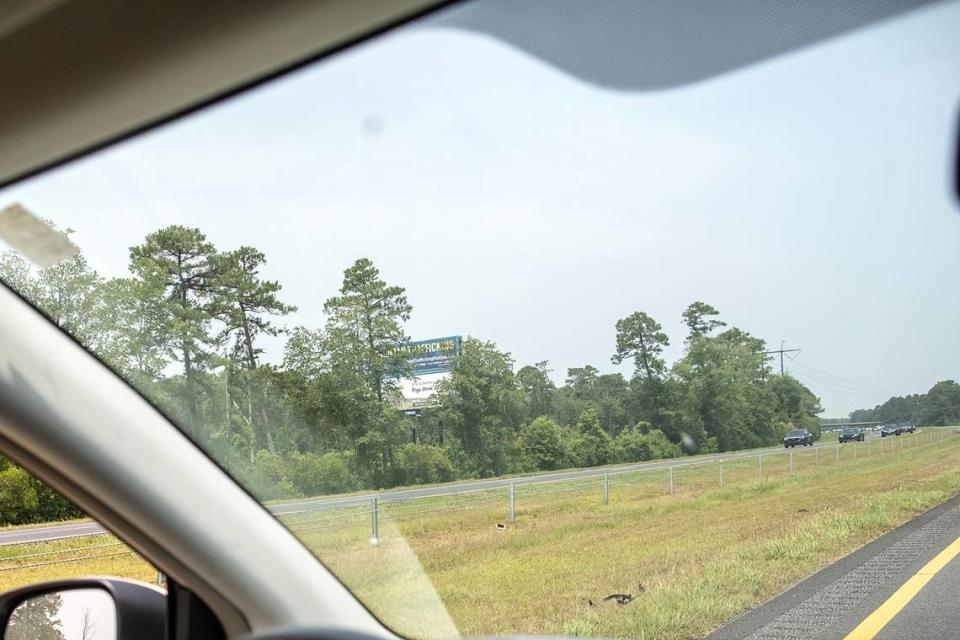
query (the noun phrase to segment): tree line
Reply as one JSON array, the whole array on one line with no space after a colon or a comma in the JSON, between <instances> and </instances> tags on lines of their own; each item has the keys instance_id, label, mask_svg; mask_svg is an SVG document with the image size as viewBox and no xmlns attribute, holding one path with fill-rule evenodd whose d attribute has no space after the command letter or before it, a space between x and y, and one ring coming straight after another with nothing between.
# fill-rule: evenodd
<instances>
[{"instance_id":1,"label":"tree line","mask_svg":"<svg viewBox=\"0 0 960 640\"><path fill-rule=\"evenodd\" d=\"M851 422L875 422L887 423L910 422L921 425L934 426L950 426L960 424L960 384L952 380L938 381L927 393L893 397L871 409L858 409L849 414Z\"/></svg>"},{"instance_id":2,"label":"tree line","mask_svg":"<svg viewBox=\"0 0 960 640\"><path fill-rule=\"evenodd\" d=\"M47 269L34 269L13 252L0 253L0 278L140 390L260 498L283 498L522 472L635 461L776 444L788 429L804 427L818 434L819 399L793 376L775 375L767 363L765 341L722 321L716 308L697 300L681 314L686 330L682 356L670 364L663 355L671 340L655 318L639 310L615 322L611 334L611 363L632 366L629 377L588 364L567 369L563 384L556 384L548 360L521 366L492 340L467 336L449 378L438 385L436 404L413 418L396 409L400 380L410 376L410 365L395 347L410 340L405 328L414 310L402 286L386 282L370 259L360 258L344 270L341 287L324 303L324 325L284 327L283 320L297 309L282 297L282 284L262 277L266 256L251 245L221 251L198 229L175 225L152 232L130 250L127 276L107 278L94 271L81 253ZM285 340L280 364L263 361L263 337L282 335ZM0 523L29 519L30 508L15 516L0 506ZM16 468L6 462L0 472L13 474Z\"/></svg>"}]
</instances>

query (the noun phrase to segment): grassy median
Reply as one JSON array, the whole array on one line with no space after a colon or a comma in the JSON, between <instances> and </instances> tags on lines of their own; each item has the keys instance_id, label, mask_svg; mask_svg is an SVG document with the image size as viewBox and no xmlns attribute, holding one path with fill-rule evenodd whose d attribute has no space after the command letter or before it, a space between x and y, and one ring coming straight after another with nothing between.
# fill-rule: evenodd
<instances>
[{"instance_id":1,"label":"grassy median","mask_svg":"<svg viewBox=\"0 0 960 640\"><path fill-rule=\"evenodd\" d=\"M402 634L440 638L448 628L434 623L437 609L424 572L463 635L486 633L551 634L640 638L685 638L701 636L744 609L769 598L806 575L960 491L960 438L899 450L862 447L853 461L853 448L843 449L841 461L810 449L796 455L794 474L790 475L786 456L765 461L772 478L756 481L754 460L726 466L725 486L721 489L715 464L676 472L676 494L665 494L665 471L611 484L609 504L603 506L595 480L578 492L518 494L516 522L503 530L496 527L507 519L503 497L446 510L438 500L433 512L423 503L420 513L405 516L388 508L382 520L380 546L369 545L369 523L301 531L300 535L380 617ZM626 606L602 600L614 592L638 596ZM410 613L414 602L419 615Z\"/></svg>"},{"instance_id":2,"label":"grassy median","mask_svg":"<svg viewBox=\"0 0 960 640\"><path fill-rule=\"evenodd\" d=\"M500 490L380 506L380 545L372 546L369 508L291 515L285 521L380 617L402 635L446 638L458 629L465 635L496 633L551 634L641 638L685 638L701 636L739 612L778 593L793 582L960 491L960 437L948 436L926 445L919 437L887 442L881 456L878 441L832 449L795 451L792 470L788 454L765 458L761 467L754 459L724 462L722 488L719 465L707 464L675 469L672 496L666 469L611 477L607 505L602 502L602 481L595 479L516 488L516 522L508 522L507 492ZM0 548L0 589L45 578L96 573L152 580L156 573L144 562L121 547L76 548L112 543L108 536ZM82 558L84 554L104 557L61 564L25 566L56 559ZM614 593L631 594L635 599L624 606L603 599ZM11 561L2 558L26 553L53 554Z\"/></svg>"}]
</instances>

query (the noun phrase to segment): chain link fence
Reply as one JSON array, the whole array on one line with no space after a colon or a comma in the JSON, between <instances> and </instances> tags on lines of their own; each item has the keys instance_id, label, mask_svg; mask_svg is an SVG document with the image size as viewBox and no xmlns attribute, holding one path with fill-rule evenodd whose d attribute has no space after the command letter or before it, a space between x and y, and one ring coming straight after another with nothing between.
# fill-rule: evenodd
<instances>
[{"instance_id":1,"label":"chain link fence","mask_svg":"<svg viewBox=\"0 0 960 640\"><path fill-rule=\"evenodd\" d=\"M775 451L735 452L702 460L694 459L657 462L641 470L597 469L596 473L572 478L519 478L502 482L502 486L420 497L393 497L388 493L370 497L366 503L332 507L277 516L298 537L318 535L368 536L373 546L381 541L381 523L383 519L439 529L456 525L471 513L496 521L496 527L505 528L516 522L526 505L535 505L548 513L552 509L568 508L571 502L582 504L585 512L596 505L645 500L665 495L688 496L710 490L742 486L881 457L906 453L918 447L930 446L954 435L953 429L927 429L893 438L871 438L864 441ZM0 546L0 573L53 565L91 561L136 553L108 534L100 533L57 541L62 548L41 551L33 550L54 543L32 542Z\"/></svg>"}]
</instances>

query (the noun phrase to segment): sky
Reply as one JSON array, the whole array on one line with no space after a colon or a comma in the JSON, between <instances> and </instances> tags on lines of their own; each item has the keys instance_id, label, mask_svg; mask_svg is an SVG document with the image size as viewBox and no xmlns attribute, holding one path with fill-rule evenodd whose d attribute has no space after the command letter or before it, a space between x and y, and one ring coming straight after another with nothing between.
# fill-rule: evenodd
<instances>
[{"instance_id":1,"label":"sky","mask_svg":"<svg viewBox=\"0 0 960 640\"><path fill-rule=\"evenodd\" d=\"M940 379L960 379L960 294L960 211L947 190L960 100L960 2L940 4L754 65L676 89L633 93L597 88L489 36L443 28L402 30L318 63L235 99L1 192L0 208L17 201L38 215L76 230L74 239L94 267L108 277L126 274L129 248L155 229L174 223L198 227L222 250L250 244L266 252L265 276L283 284L282 299L299 307L286 325L323 326L323 301L336 294L345 268L360 256L372 259L387 282L404 286L414 310L406 331L414 340L460 334L494 341L522 366L547 359L559 384L569 367L589 365L630 375L630 365L612 366L616 320L641 309L659 321L670 337L669 362L683 355L682 310L697 299L719 308L722 319L766 340L771 348L800 348L784 365L822 399L826 417L839 417L898 395L924 392ZM269 343L269 360L280 361L282 342Z\"/></svg>"}]
</instances>

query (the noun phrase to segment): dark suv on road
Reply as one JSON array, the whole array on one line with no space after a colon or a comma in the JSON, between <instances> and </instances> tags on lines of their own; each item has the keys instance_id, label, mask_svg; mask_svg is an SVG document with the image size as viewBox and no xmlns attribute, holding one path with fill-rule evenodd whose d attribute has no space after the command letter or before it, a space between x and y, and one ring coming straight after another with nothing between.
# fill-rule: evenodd
<instances>
[{"instance_id":1,"label":"dark suv on road","mask_svg":"<svg viewBox=\"0 0 960 640\"><path fill-rule=\"evenodd\" d=\"M841 443L852 441L864 441L865 437L863 430L856 428L845 428L840 433L838 437L838 442Z\"/></svg>"},{"instance_id":2,"label":"dark suv on road","mask_svg":"<svg viewBox=\"0 0 960 640\"><path fill-rule=\"evenodd\" d=\"M786 434L783 440L785 448L797 446L813 446L813 434L804 429L791 430Z\"/></svg>"},{"instance_id":3,"label":"dark suv on road","mask_svg":"<svg viewBox=\"0 0 960 640\"><path fill-rule=\"evenodd\" d=\"M896 436L901 435L903 431L901 427L897 425L893 424L884 425L881 429L881 437Z\"/></svg>"},{"instance_id":4,"label":"dark suv on road","mask_svg":"<svg viewBox=\"0 0 960 640\"><path fill-rule=\"evenodd\" d=\"M914 433L916 430L916 425L913 423L902 423L900 426L903 433Z\"/></svg>"}]
</instances>

